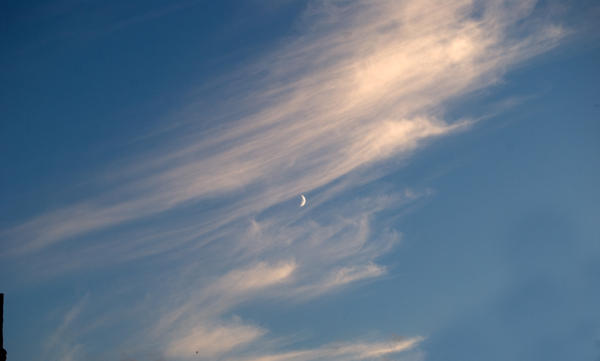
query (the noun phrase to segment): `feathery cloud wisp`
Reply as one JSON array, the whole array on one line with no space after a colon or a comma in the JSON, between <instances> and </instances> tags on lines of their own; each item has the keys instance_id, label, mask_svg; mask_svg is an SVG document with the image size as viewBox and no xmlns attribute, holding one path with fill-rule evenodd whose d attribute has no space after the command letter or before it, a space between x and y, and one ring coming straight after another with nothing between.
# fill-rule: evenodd
<instances>
[{"instance_id":1,"label":"feathery cloud wisp","mask_svg":"<svg viewBox=\"0 0 600 361\"><path fill-rule=\"evenodd\" d=\"M417 345L423 339L419 337L389 342L365 343L342 344L326 345L319 348L281 353L262 356L239 359L234 360L239 361L293 361L330 360L354 360L375 359L384 356L400 352L409 350Z\"/></svg>"}]
</instances>

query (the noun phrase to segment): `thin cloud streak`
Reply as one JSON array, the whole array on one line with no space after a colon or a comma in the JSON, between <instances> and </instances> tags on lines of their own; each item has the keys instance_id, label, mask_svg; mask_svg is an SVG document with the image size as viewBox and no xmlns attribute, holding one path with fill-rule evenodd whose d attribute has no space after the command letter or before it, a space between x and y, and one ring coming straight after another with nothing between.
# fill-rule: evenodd
<instances>
[{"instance_id":1,"label":"thin cloud streak","mask_svg":"<svg viewBox=\"0 0 600 361\"><path fill-rule=\"evenodd\" d=\"M240 361L300 361L323 360L349 360L379 359L385 356L409 350L415 347L423 339L418 337L402 340L390 342L364 343L342 344L327 345L314 349L302 350L254 357L235 359L231 360Z\"/></svg>"},{"instance_id":2,"label":"thin cloud streak","mask_svg":"<svg viewBox=\"0 0 600 361\"><path fill-rule=\"evenodd\" d=\"M57 328L45 339L44 346L44 358L49 359L58 359L68 361L74 361L80 359L83 348L82 344L76 342L77 339L74 325L80 316L84 307L89 301L89 294L83 297L66 312Z\"/></svg>"}]
</instances>

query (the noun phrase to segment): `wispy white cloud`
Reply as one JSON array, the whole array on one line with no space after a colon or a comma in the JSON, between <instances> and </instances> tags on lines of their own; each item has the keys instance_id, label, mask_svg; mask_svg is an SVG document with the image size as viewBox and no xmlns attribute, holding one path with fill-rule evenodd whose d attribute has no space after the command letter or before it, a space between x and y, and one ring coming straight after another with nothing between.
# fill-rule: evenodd
<instances>
[{"instance_id":1,"label":"wispy white cloud","mask_svg":"<svg viewBox=\"0 0 600 361\"><path fill-rule=\"evenodd\" d=\"M42 252L45 263L54 258L53 250L67 243L72 251L68 267L102 266L157 255L171 261L169 290L151 307L160 317L138 336L163 341L160 345L172 357L215 357L243 347L249 353L266 335L265 329L240 320L228 321L235 308L248 300L266 298L302 302L360 280L375 278L388 272L385 266L377 264L377 259L399 241L401 235L376 217L380 211L415 201L421 194L410 189L354 194L351 190L384 174L372 167L380 162L403 160L431 140L467 129L473 121L445 122L443 115L444 103L496 83L509 68L556 45L564 30L550 23L521 21L531 14L535 1L412 1L374 0L350 2L312 1L298 26L302 33L237 73L220 80L229 84L215 115L195 103L175 114L177 122L170 130L151 135L146 141L161 146L136 155L106 178L107 190L60 209L36 216L0 234L8 243L1 257L34 257ZM247 360L358 360L378 357L415 346L419 338L392 343L326 345L312 350L278 352L270 350ZM310 205L301 209L286 203L302 192L310 197ZM64 254L56 256L56 267L63 268ZM199 118L210 126L197 126Z\"/></svg>"},{"instance_id":2,"label":"wispy white cloud","mask_svg":"<svg viewBox=\"0 0 600 361\"><path fill-rule=\"evenodd\" d=\"M83 345L77 342L78 331L76 326L74 325L79 317L84 307L89 300L89 294L83 297L68 310L63 315L59 325L47 337L44 342L44 358L69 361L77 361L82 355Z\"/></svg>"},{"instance_id":3,"label":"wispy white cloud","mask_svg":"<svg viewBox=\"0 0 600 361\"><path fill-rule=\"evenodd\" d=\"M448 2L444 4L424 0L416 2L377 1L340 6L317 2L313 16L321 19L308 34L267 58L270 75L256 84L256 91L236 97L236 107L245 109L246 117L233 121L231 126L182 136L183 145L155 157L140 168L149 170L105 194L33 219L14 229L10 234L21 237L23 250L34 250L82 233L165 211L182 204L257 184L270 184L254 207L267 207L302 191L309 191L326 184L361 166L385 157L414 150L423 140L464 128L468 123L446 124L433 115L444 101L495 82L508 65L548 49L561 34L560 27L542 26L525 37L511 38L506 35L509 26L525 14L533 2L525 1L529 6L511 7L501 1L490 2L481 19L470 17L474 2L466 0ZM195 114L182 115L193 121Z\"/></svg>"},{"instance_id":4,"label":"wispy white cloud","mask_svg":"<svg viewBox=\"0 0 600 361\"><path fill-rule=\"evenodd\" d=\"M225 275L215 286L221 293L239 293L262 289L275 284L283 282L291 276L297 266L292 262L283 263L273 266L266 265L263 261L250 269L234 270Z\"/></svg>"},{"instance_id":5,"label":"wispy white cloud","mask_svg":"<svg viewBox=\"0 0 600 361\"><path fill-rule=\"evenodd\" d=\"M188 358L191 356L195 356L208 359L216 357L237 347L248 343L254 341L264 335L265 331L259 328L246 325L209 325L208 327L202 326L198 326L186 332L184 336L171 342L166 349L166 356L171 357L181 357Z\"/></svg>"},{"instance_id":6,"label":"wispy white cloud","mask_svg":"<svg viewBox=\"0 0 600 361\"><path fill-rule=\"evenodd\" d=\"M387 342L366 343L360 342L349 344L332 344L313 349L290 351L282 353L237 359L234 360L255 361L300 361L323 360L362 360L366 359L373 360L379 359L385 356L409 350L417 345L423 339L419 337Z\"/></svg>"},{"instance_id":7,"label":"wispy white cloud","mask_svg":"<svg viewBox=\"0 0 600 361\"><path fill-rule=\"evenodd\" d=\"M347 267L342 267L336 270L331 274L330 274L325 283L325 287L332 286L337 286L344 285L351 282L358 280L379 276L385 273L385 268L371 263L370 264L357 266Z\"/></svg>"},{"instance_id":8,"label":"wispy white cloud","mask_svg":"<svg viewBox=\"0 0 600 361\"><path fill-rule=\"evenodd\" d=\"M269 288L289 281L297 265L291 261L274 264L267 264L262 261L249 267L233 269L213 282L195 289L191 289L191 293L179 294L179 298L186 301L175 306L169 305L170 311L163 314L156 327L155 334L162 336L162 331L171 331L174 325L185 323L192 327L196 324L217 318L236 305L245 301L253 294L257 292L264 292Z\"/></svg>"}]
</instances>

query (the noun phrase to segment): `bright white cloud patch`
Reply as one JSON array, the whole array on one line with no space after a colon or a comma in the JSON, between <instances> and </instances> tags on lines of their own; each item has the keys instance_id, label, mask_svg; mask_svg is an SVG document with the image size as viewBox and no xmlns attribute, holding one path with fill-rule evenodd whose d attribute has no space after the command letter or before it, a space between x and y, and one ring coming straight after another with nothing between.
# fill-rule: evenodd
<instances>
[{"instance_id":1,"label":"bright white cloud patch","mask_svg":"<svg viewBox=\"0 0 600 361\"><path fill-rule=\"evenodd\" d=\"M167 357L183 358L227 356L233 359L262 361L291 360L351 360L376 359L416 346L420 337L393 343L340 344L299 351L277 351L277 347L259 347L267 331L238 320L229 322L236 307L251 300L305 301L360 280L375 278L387 270L375 260L399 241L399 233L380 222L373 228L378 212L416 200L419 192L401 189L352 195L351 189L382 174L371 172L371 165L391 159L404 159L429 141L467 128L471 121L444 122L443 103L495 83L509 67L553 47L562 34L560 28L539 22L531 26L521 25L533 8L534 1L432 1L371 0L342 2L312 1L299 25L302 35L286 41L259 62L226 79L232 85L217 108L228 109L213 115L214 125L199 131L195 124L201 116L206 124L206 111L194 104L177 113L178 127L152 137L153 144L165 144L156 150L132 156L132 161L110 178L108 190L71 205L35 217L1 234L13 240L2 253L30 257L47 251L43 262L56 262L54 266L67 269L135 261L153 255L163 255L171 264L163 276L169 280L157 301L142 306L159 312L159 318L133 338L153 341ZM67 264L51 250L69 241L74 255ZM308 194L312 207L297 208L297 194ZM142 226L134 224L152 218Z\"/></svg>"}]
</instances>

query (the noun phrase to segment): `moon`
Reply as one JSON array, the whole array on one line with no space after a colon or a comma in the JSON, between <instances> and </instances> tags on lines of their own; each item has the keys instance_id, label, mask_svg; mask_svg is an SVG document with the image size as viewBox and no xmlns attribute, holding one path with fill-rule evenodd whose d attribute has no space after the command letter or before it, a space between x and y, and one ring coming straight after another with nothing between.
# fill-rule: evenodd
<instances>
[{"instance_id":1,"label":"moon","mask_svg":"<svg viewBox=\"0 0 600 361\"><path fill-rule=\"evenodd\" d=\"M300 194L301 200L300 207L302 207L306 205L307 201L305 196L301 194L301 196Z\"/></svg>"}]
</instances>

